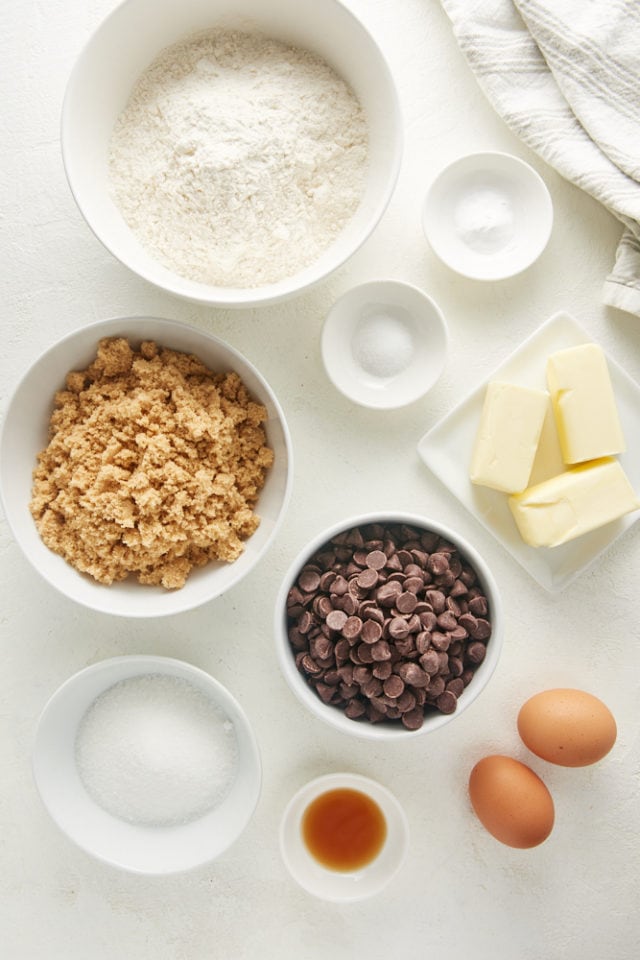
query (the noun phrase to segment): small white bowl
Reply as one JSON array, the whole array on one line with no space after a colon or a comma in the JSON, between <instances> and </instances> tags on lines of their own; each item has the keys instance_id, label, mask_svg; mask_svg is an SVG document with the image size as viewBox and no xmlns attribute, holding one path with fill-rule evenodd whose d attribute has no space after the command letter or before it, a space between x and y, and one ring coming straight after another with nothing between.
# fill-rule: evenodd
<instances>
[{"instance_id":1,"label":"small white bowl","mask_svg":"<svg viewBox=\"0 0 640 960\"><path fill-rule=\"evenodd\" d=\"M498 152L487 152L464 156L447 166L435 179L428 190L423 208L422 222L426 237L433 250L444 263L460 274L476 280L495 281L516 275L531 265L541 254L548 242L553 224L553 207L549 192L543 180L531 166L515 156Z\"/></svg>"},{"instance_id":2,"label":"small white bowl","mask_svg":"<svg viewBox=\"0 0 640 960\"><path fill-rule=\"evenodd\" d=\"M341 733L365 740L397 742L426 735L453 721L462 714L486 688L497 666L503 646L504 615L501 597L496 581L486 562L466 538L441 523L412 513L388 511L380 511L348 518L336 523L315 536L300 552L287 571L280 587L276 601L274 630L277 656L281 671L292 692L303 706L315 717ZM372 722L350 719L339 707L323 702L296 665L294 652L288 637L287 597L300 572L314 554L322 548L337 534L372 523L403 524L437 534L456 547L475 571L489 604L492 626L491 638L487 645L484 660L478 665L470 682L461 693L454 712L446 714L435 711L426 712L421 728L411 731L398 722Z\"/></svg>"},{"instance_id":3,"label":"small white bowl","mask_svg":"<svg viewBox=\"0 0 640 960\"><path fill-rule=\"evenodd\" d=\"M280 851L285 864L292 876L306 891L323 900L343 903L363 900L381 892L398 872L408 854L409 830L405 812L393 794L378 782L363 776L349 773L335 773L322 776L304 785L289 802L282 818L280 832ZM303 816L309 805L319 796L333 789L352 789L368 795L381 809L386 822L387 834L382 848L376 858L363 868L349 872L342 872L325 868L311 855L304 842L301 829Z\"/></svg>"},{"instance_id":4,"label":"small white bowl","mask_svg":"<svg viewBox=\"0 0 640 960\"><path fill-rule=\"evenodd\" d=\"M65 596L96 611L130 617L156 617L179 613L196 607L220 595L243 578L263 556L277 533L288 503L292 484L291 445L287 424L275 395L258 370L234 348L209 333L183 323L153 318L117 318L88 325L69 334L44 352L28 370L17 387L7 409L0 439L0 493L9 525L18 544L37 571ZM32 476L38 454L48 443L48 427L55 393L62 388L68 371L83 369L94 359L100 338L122 335L137 345L141 340L153 339L163 346L194 354L212 370L235 370L256 399L267 407L266 436L275 457L258 500L256 511L261 519L259 527L245 543L243 552L234 563L213 562L192 571L181 589L169 591L161 587L142 585L132 578L106 586L79 572L64 559L51 551L41 539L29 509L32 487Z\"/></svg>"},{"instance_id":5,"label":"small white bowl","mask_svg":"<svg viewBox=\"0 0 640 960\"><path fill-rule=\"evenodd\" d=\"M217 858L239 837L251 819L260 794L261 780L261 763L255 736L241 707L225 687L203 670L182 661L160 656L130 655L101 661L82 670L67 680L48 701L38 723L33 754L33 773L42 801L56 824L78 846L97 859L124 870L140 874L161 875L189 870ZM200 818L189 823L166 827L137 826L119 819L102 809L88 794L77 770L75 754L76 735L82 718L98 696L120 681L147 674L161 674L180 678L192 684L213 700L233 722L238 746L238 765L235 779L230 791L218 806Z\"/></svg>"},{"instance_id":6,"label":"small white bowl","mask_svg":"<svg viewBox=\"0 0 640 960\"><path fill-rule=\"evenodd\" d=\"M402 118L393 76L379 47L365 25L339 0L280 0L276 3L250 0L124 0L103 20L81 53L69 78L62 111L61 143L65 170L74 199L93 233L116 258L142 278L175 295L218 307L250 307L280 301L319 281L341 265L364 243L379 221L395 189L402 153ZM368 169L363 197L357 211L334 242L310 266L278 282L250 288L211 286L182 277L162 265L142 246L126 224L112 197L108 168L109 144L113 128L138 77L163 49L196 32L218 27L259 33L318 54L350 85L366 113L369 131Z\"/></svg>"},{"instance_id":7,"label":"small white bowl","mask_svg":"<svg viewBox=\"0 0 640 960\"><path fill-rule=\"evenodd\" d=\"M447 355L448 333L443 314L435 302L420 289L410 284L393 280L370 281L352 288L336 301L326 319L321 336L321 352L326 372L335 387L353 402L366 407L378 409L398 408L416 401L430 390L442 373Z\"/></svg>"}]
</instances>

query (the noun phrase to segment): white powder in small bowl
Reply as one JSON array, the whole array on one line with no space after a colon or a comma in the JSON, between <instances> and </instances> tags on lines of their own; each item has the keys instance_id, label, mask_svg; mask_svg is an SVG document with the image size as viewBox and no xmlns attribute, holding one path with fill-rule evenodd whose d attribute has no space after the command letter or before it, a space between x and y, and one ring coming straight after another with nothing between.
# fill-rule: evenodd
<instances>
[{"instance_id":1,"label":"white powder in small bowl","mask_svg":"<svg viewBox=\"0 0 640 960\"><path fill-rule=\"evenodd\" d=\"M410 328L400 317L380 311L361 318L355 329L351 344L354 358L363 370L371 375L381 379L386 379L395 376L405 370L412 358L414 350L414 342Z\"/></svg>"},{"instance_id":2,"label":"white powder in small bowl","mask_svg":"<svg viewBox=\"0 0 640 960\"><path fill-rule=\"evenodd\" d=\"M171 826L195 820L219 805L231 788L236 774L238 751L234 724L220 707L200 689L184 679L162 674L145 674L118 682L95 700L81 721L76 740L76 760L79 776L92 799L106 811L129 823L148 826Z\"/></svg>"},{"instance_id":3,"label":"white powder in small bowl","mask_svg":"<svg viewBox=\"0 0 640 960\"><path fill-rule=\"evenodd\" d=\"M515 215L509 196L503 191L488 187L481 187L462 196L458 202L454 212L455 228L461 240L474 251L483 254L493 254L501 251L512 241L515 230Z\"/></svg>"}]
</instances>

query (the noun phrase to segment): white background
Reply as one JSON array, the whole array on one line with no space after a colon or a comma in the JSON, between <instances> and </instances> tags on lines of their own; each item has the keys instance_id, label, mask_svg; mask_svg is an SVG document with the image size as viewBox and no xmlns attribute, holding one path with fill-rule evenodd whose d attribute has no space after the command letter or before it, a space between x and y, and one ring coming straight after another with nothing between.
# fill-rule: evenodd
<instances>
[{"instance_id":1,"label":"white background","mask_svg":"<svg viewBox=\"0 0 640 960\"><path fill-rule=\"evenodd\" d=\"M405 157L395 197L373 237L350 262L326 282L284 305L247 312L214 311L172 299L133 276L101 248L74 206L62 169L58 132L60 105L69 71L84 42L113 4L111 0L15 0L3 3L0 11L2 143L2 409L23 371L46 346L90 320L144 313L192 322L226 339L258 366L281 400L291 429L296 460L294 492L287 518L267 558L237 588L196 611L167 619L130 622L83 610L48 588L18 550L3 522L0 546L2 568L0 706L0 954L4 960L147 960L252 960L259 958L421 958L629 960L640 953L638 902L640 801L638 593L640 550L637 526L559 596L548 596L444 489L415 455L418 438L553 312L570 311L636 380L640 379L640 319L601 306L600 287L612 261L621 226L597 203L561 179L514 138L484 99L456 46L447 20L436 0L349 0L387 54L399 87L406 127ZM491 564L503 594L507 620L504 654L488 689L455 723L401 747L367 744L341 736L308 716L284 685L274 658L272 611L281 577L298 550L324 526L362 510L405 509L438 518L469 536ZM245 708L256 730L264 764L263 790L255 816L239 841L217 862L183 877L151 880L123 874L94 862L57 832L41 805L31 778L30 754L37 717L48 696L73 672L106 656L147 651L179 657L208 670L229 687ZM488 285L462 280L436 261L420 231L419 210L427 185L444 163L466 151L506 150L532 162L551 190L556 214L552 238L540 260L519 278ZM407 864L384 894L361 905L339 907L313 900L292 882L279 857L277 835L282 810L292 793L310 777L342 769L373 776L393 789L409 816L412 839ZM377 413L353 406L333 390L321 366L318 335L330 304L354 283L383 276L412 281L434 296L448 319L452 346L443 376L429 396L401 412ZM580 770L554 768L528 754L515 733L516 712L526 696L556 684L580 687L600 695L617 717L620 737L612 753L597 766ZM556 826L549 840L532 851L510 850L484 832L470 810L465 784L474 761L496 750L525 760L544 778L556 801Z\"/></svg>"}]
</instances>

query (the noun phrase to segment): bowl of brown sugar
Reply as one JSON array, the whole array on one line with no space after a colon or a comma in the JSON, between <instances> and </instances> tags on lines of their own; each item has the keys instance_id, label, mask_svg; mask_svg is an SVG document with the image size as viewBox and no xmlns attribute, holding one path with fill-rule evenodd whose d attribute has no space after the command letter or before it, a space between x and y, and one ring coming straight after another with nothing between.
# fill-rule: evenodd
<instances>
[{"instance_id":1,"label":"bowl of brown sugar","mask_svg":"<svg viewBox=\"0 0 640 960\"><path fill-rule=\"evenodd\" d=\"M182 323L152 318L122 318L93 323L61 339L37 359L18 385L8 407L0 441L0 491L13 536L38 572L64 595L94 610L129 617L163 616L194 608L222 594L249 572L267 550L285 513L291 487L291 456L289 432L277 398L258 370L234 348L204 331Z\"/></svg>"},{"instance_id":2,"label":"bowl of brown sugar","mask_svg":"<svg viewBox=\"0 0 640 960\"><path fill-rule=\"evenodd\" d=\"M298 700L317 718L344 733L368 740L394 740L416 736L438 729L461 714L486 687L499 661L503 639L503 612L498 586L485 560L465 537L436 521L406 512L368 513L338 522L320 533L302 549L283 579L276 604L275 629L277 652L282 673Z\"/></svg>"}]
</instances>

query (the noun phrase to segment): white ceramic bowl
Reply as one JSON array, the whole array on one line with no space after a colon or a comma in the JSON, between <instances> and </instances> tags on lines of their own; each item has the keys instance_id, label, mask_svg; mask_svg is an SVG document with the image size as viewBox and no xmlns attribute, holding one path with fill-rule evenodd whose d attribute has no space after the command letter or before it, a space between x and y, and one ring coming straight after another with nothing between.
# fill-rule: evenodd
<instances>
[{"instance_id":1,"label":"white ceramic bowl","mask_svg":"<svg viewBox=\"0 0 640 960\"><path fill-rule=\"evenodd\" d=\"M354 403L376 409L391 409L401 407L417 400L430 390L442 372L447 356L448 334L443 314L435 302L420 289L410 284L393 280L367 282L352 288L337 300L328 315L322 331L321 350L326 372L335 387Z\"/></svg>"},{"instance_id":2,"label":"white ceramic bowl","mask_svg":"<svg viewBox=\"0 0 640 960\"><path fill-rule=\"evenodd\" d=\"M428 190L423 209L422 219L424 232L433 250L442 261L458 273L476 280L495 281L516 275L534 263L547 245L553 224L553 208L549 192L542 178L529 164L511 154L488 152L463 156L446 167L435 179Z\"/></svg>"},{"instance_id":3,"label":"white ceramic bowl","mask_svg":"<svg viewBox=\"0 0 640 960\"><path fill-rule=\"evenodd\" d=\"M393 79L384 57L368 30L339 0L279 0L276 4L259 0L125 0L101 24L83 50L71 74L63 106L61 139L64 163L71 190L80 209L91 229L113 255L143 278L178 296L217 306L254 306L282 300L318 281L342 264L368 237L384 212L396 183L402 151L402 120ZM364 195L360 207L336 241L314 263L298 273L279 282L255 288L214 287L184 279L155 261L136 240L111 198L107 165L108 147L114 123L124 107L136 79L161 50L194 32L218 26L259 32L288 43L312 50L326 60L351 86L367 115L369 127L369 167Z\"/></svg>"},{"instance_id":4,"label":"white ceramic bowl","mask_svg":"<svg viewBox=\"0 0 640 960\"><path fill-rule=\"evenodd\" d=\"M188 870L216 859L238 838L250 821L259 797L261 782L261 764L256 740L243 710L226 688L204 671L187 663L166 657L130 655L101 661L82 670L67 680L48 701L38 723L33 754L33 772L40 796L51 817L67 837L92 856L115 867L136 873L160 875ZM189 823L166 827L138 826L116 818L96 804L84 787L76 766L75 749L77 731L82 718L98 696L120 681L147 674L162 674L188 681L213 700L233 722L238 746L238 767L232 787L220 804L202 817Z\"/></svg>"},{"instance_id":5,"label":"white ceramic bowl","mask_svg":"<svg viewBox=\"0 0 640 960\"><path fill-rule=\"evenodd\" d=\"M287 683L300 702L313 716L341 732L362 739L380 741L395 741L417 737L433 732L461 715L485 689L497 665L502 650L504 613L498 586L486 562L466 538L437 521L411 513L386 511L359 515L341 521L322 531L305 546L290 566L283 580L276 600L274 632L279 665ZM349 719L339 707L324 703L297 668L287 629L287 597L301 570L314 554L338 534L371 523L401 524L436 533L455 546L475 571L489 604L493 632L486 648L486 656L476 669L473 677L459 697L456 710L448 714L432 711L426 713L421 728L410 731L399 722L372 722Z\"/></svg>"},{"instance_id":6,"label":"white ceramic bowl","mask_svg":"<svg viewBox=\"0 0 640 960\"><path fill-rule=\"evenodd\" d=\"M292 479L290 438L284 415L272 390L257 369L234 348L206 332L182 323L152 318L118 318L91 324L64 337L40 356L28 370L16 389L7 409L0 439L0 490L7 519L16 540L35 569L53 586L66 596L96 611L131 617L157 617L181 612L198 606L218 596L241 580L261 558L272 542L288 504ZM161 587L143 586L131 578L106 587L78 571L44 545L29 511L33 471L38 453L47 445L49 420L55 392L61 388L69 371L84 369L94 357L101 337L123 335L136 342L152 338L162 345L194 354L213 370L235 370L256 399L267 407L268 417L265 427L268 442L275 454L274 465L268 472L256 510L262 521L257 530L245 543L244 553L233 563L212 563L192 571L181 590L167 591Z\"/></svg>"},{"instance_id":7,"label":"white ceramic bowl","mask_svg":"<svg viewBox=\"0 0 640 960\"><path fill-rule=\"evenodd\" d=\"M398 801L388 789L372 779L351 773L334 773L318 777L301 788L289 802L282 818L280 830L280 849L284 862L294 879L308 892L321 899L334 902L353 902L365 899L381 892L398 872L404 862L408 850L409 832L406 815ZM311 855L304 842L301 827L305 810L319 796L334 789L352 789L368 795L380 808L386 821L387 833L384 844L376 858L363 868L347 872L341 872L325 868Z\"/></svg>"}]
</instances>

